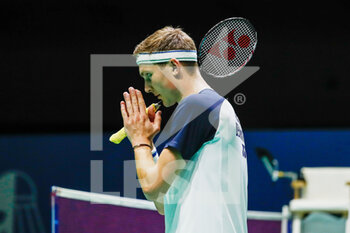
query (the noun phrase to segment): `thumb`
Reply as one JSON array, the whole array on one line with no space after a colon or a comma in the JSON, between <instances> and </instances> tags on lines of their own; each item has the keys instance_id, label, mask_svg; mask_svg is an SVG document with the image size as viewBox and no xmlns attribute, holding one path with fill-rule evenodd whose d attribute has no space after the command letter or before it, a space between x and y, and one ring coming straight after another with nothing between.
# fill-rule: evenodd
<instances>
[{"instance_id":1,"label":"thumb","mask_svg":"<svg viewBox=\"0 0 350 233\"><path fill-rule=\"evenodd\" d=\"M147 113L149 118L152 123L155 119L155 109L153 105L152 105L148 108Z\"/></svg>"},{"instance_id":2,"label":"thumb","mask_svg":"<svg viewBox=\"0 0 350 233\"><path fill-rule=\"evenodd\" d=\"M155 115L154 123L156 127L160 130L161 124L161 119L162 121L161 117L161 113L163 113L159 110Z\"/></svg>"}]
</instances>

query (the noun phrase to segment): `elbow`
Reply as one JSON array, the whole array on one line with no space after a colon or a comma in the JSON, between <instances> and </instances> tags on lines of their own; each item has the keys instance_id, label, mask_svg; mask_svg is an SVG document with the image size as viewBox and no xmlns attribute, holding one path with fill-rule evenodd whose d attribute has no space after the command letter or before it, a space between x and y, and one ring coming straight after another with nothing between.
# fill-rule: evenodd
<instances>
[{"instance_id":1,"label":"elbow","mask_svg":"<svg viewBox=\"0 0 350 233\"><path fill-rule=\"evenodd\" d=\"M158 192L155 188L151 187L145 187L141 190L143 190L143 192L145 195L147 199L152 201L157 200L159 192L158 194Z\"/></svg>"},{"instance_id":2,"label":"elbow","mask_svg":"<svg viewBox=\"0 0 350 233\"><path fill-rule=\"evenodd\" d=\"M166 191L163 186L158 186L154 185L156 186L152 186L144 187L142 188L143 192L148 200L153 201L159 203L163 203L163 199L166 192Z\"/></svg>"},{"instance_id":3,"label":"elbow","mask_svg":"<svg viewBox=\"0 0 350 233\"><path fill-rule=\"evenodd\" d=\"M158 201L158 202L163 199L164 196L167 192L170 186L166 183L160 184L154 183L154 185L151 185L142 187L143 192L148 200L154 201Z\"/></svg>"},{"instance_id":4,"label":"elbow","mask_svg":"<svg viewBox=\"0 0 350 233\"><path fill-rule=\"evenodd\" d=\"M165 214L164 213L164 209L157 209L157 210L159 214L164 216Z\"/></svg>"},{"instance_id":5,"label":"elbow","mask_svg":"<svg viewBox=\"0 0 350 233\"><path fill-rule=\"evenodd\" d=\"M154 183L145 184L141 185L143 192L147 198L148 200L152 200L153 201L158 199L161 194L162 186L158 184L160 183L152 182Z\"/></svg>"}]
</instances>

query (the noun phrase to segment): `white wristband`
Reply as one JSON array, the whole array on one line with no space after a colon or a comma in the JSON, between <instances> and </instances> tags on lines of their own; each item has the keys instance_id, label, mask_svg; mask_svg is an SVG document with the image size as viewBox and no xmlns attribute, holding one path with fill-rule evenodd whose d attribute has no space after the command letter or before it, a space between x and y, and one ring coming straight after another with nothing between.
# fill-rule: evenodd
<instances>
[{"instance_id":1,"label":"white wristband","mask_svg":"<svg viewBox=\"0 0 350 233\"><path fill-rule=\"evenodd\" d=\"M153 146L152 153L153 159L155 163L158 161L159 156L157 150L155 146Z\"/></svg>"}]
</instances>

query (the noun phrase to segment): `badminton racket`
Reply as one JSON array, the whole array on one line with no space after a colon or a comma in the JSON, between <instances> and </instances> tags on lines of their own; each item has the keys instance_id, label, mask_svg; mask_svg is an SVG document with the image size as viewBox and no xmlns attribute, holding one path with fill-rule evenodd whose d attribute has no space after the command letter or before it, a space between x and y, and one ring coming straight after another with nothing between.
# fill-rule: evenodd
<instances>
[{"instance_id":1,"label":"badminton racket","mask_svg":"<svg viewBox=\"0 0 350 233\"><path fill-rule=\"evenodd\" d=\"M251 58L255 50L257 43L257 33L251 23L247 19L239 17L234 17L223 20L211 28L205 35L200 44L198 54L198 62L201 70L210 75L217 78L221 78L230 76L241 70L248 62Z\"/></svg>"}]
</instances>

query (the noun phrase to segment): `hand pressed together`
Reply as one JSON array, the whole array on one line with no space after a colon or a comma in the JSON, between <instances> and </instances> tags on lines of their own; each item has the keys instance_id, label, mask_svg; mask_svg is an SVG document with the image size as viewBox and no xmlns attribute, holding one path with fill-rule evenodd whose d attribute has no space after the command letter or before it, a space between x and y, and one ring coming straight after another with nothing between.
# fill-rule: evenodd
<instances>
[{"instance_id":1,"label":"hand pressed together","mask_svg":"<svg viewBox=\"0 0 350 233\"><path fill-rule=\"evenodd\" d=\"M146 143L151 145L154 137L160 130L161 122L161 111L155 112L153 105L149 109L147 114L146 111L146 107L141 91L130 87L128 92L123 92L124 100L126 101L121 101L120 106L123 119L124 127L127 134L128 138L133 146L142 143Z\"/></svg>"}]
</instances>

